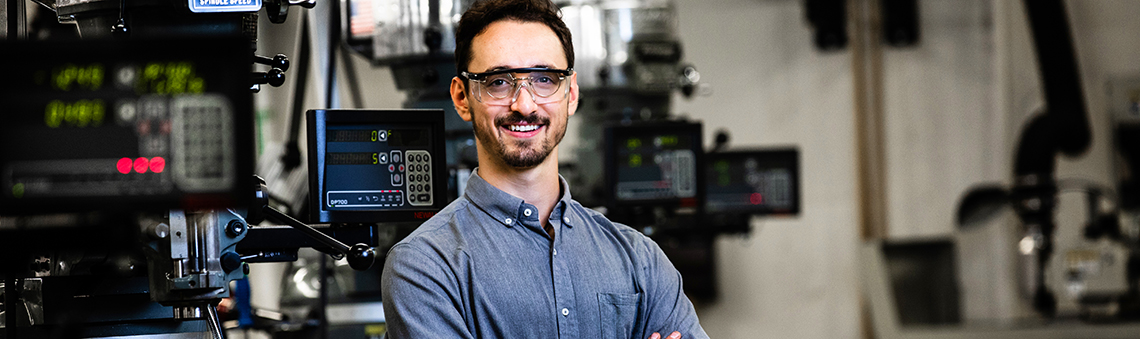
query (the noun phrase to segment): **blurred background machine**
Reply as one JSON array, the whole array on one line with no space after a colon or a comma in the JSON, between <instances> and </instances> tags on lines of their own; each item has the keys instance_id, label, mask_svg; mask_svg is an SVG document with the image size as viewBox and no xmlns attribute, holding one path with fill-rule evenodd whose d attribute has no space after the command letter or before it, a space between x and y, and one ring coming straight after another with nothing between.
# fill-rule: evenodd
<instances>
[{"instance_id":1,"label":"blurred background machine","mask_svg":"<svg viewBox=\"0 0 1140 339\"><path fill-rule=\"evenodd\" d=\"M1112 147L1117 166L1115 187L1099 184L1087 178L1067 178L1056 175L1060 156L1075 158L1086 155L1093 138L1065 3L1059 1L1024 1L1043 90L1045 106L1028 120L1015 144L1012 185L978 185L963 194L958 206L957 223L961 229L977 228L1009 207L1017 217L1019 240L1007 245L1017 251L1017 290L1038 316L1014 327L962 327L954 243L950 241L869 242L862 249L864 293L868 297L876 335L889 338L924 337L1007 338L1135 337L1140 307L1140 225L1137 221L1135 179L1136 161L1135 120L1140 114L1138 82L1121 79L1109 81ZM1059 222L1058 212L1064 200L1082 203L1084 216L1076 224ZM1078 230L1076 239L1061 239L1059 229ZM1065 195L1076 193L1081 199L1061 199Z\"/></svg>"},{"instance_id":2,"label":"blurred background machine","mask_svg":"<svg viewBox=\"0 0 1140 339\"><path fill-rule=\"evenodd\" d=\"M5 337L78 337L190 332L220 332L220 324L210 314L232 280L243 277L243 263L227 261L237 255L233 246L247 235L244 208L251 195L252 147L247 132L251 127L248 67L250 58L248 41L237 39L147 41L143 43L79 41L68 44L9 43L2 49L9 77L0 96L5 105L0 173L0 250L5 281Z\"/></svg>"},{"instance_id":3,"label":"blurred background machine","mask_svg":"<svg viewBox=\"0 0 1140 339\"><path fill-rule=\"evenodd\" d=\"M1112 111L1114 143L1119 161L1117 187L1105 187L1081 178L1057 178L1056 171L1057 156L1079 157L1090 148L1092 136L1065 6L1061 1L1025 1L1044 90L1045 108L1027 123L1017 144L1014 166L1014 184L1008 188L994 185L977 187L966 194L960 204L958 220L963 227L970 227L990 217L1005 206L1010 206L1019 218L1024 236L1017 245L1023 270L1021 289L1031 298L1034 309L1045 317L1063 316L1093 319L1135 319L1140 315L1140 224L1136 223L1136 191L1132 174L1135 169L1135 88L1125 83L1110 86L1112 91L1121 91L1119 105ZM1071 192L1085 194L1086 216L1084 225L1058 225L1055 214L1062 194ZM1083 238L1062 248L1058 246L1056 230L1062 227L1081 227Z\"/></svg>"}]
</instances>

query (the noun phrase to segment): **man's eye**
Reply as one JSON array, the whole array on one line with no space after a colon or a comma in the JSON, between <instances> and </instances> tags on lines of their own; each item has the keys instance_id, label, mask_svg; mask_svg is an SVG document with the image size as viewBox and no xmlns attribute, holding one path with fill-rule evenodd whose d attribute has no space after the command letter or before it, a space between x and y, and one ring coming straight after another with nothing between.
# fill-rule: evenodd
<instances>
[{"instance_id":1,"label":"man's eye","mask_svg":"<svg viewBox=\"0 0 1140 339\"><path fill-rule=\"evenodd\" d=\"M488 86L491 87L501 87L510 86L509 82L504 79L494 79L489 81Z\"/></svg>"},{"instance_id":2,"label":"man's eye","mask_svg":"<svg viewBox=\"0 0 1140 339\"><path fill-rule=\"evenodd\" d=\"M533 79L534 82L542 83L546 84L555 82L555 81L552 77L548 76L538 76Z\"/></svg>"}]
</instances>

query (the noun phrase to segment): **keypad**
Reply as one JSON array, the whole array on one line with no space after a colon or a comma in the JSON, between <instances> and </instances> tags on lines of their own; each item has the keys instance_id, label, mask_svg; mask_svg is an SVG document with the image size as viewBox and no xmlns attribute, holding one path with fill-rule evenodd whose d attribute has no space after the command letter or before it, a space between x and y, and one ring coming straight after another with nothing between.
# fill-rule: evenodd
<instances>
[{"instance_id":1,"label":"keypad","mask_svg":"<svg viewBox=\"0 0 1140 339\"><path fill-rule=\"evenodd\" d=\"M432 169L431 156L429 152L420 150L408 150L404 156L406 175L408 202L414 206L431 206L434 202L431 184L432 184Z\"/></svg>"}]
</instances>

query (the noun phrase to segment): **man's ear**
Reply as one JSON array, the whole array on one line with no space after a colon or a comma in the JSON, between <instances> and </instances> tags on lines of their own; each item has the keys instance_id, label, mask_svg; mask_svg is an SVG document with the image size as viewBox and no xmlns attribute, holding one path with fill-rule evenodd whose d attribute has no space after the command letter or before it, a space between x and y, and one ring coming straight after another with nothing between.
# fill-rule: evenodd
<instances>
[{"instance_id":1,"label":"man's ear","mask_svg":"<svg viewBox=\"0 0 1140 339\"><path fill-rule=\"evenodd\" d=\"M468 94L464 80L459 77L453 77L450 87L450 93L453 103L458 114L464 121L470 122L472 119L469 103L470 96Z\"/></svg>"},{"instance_id":2,"label":"man's ear","mask_svg":"<svg viewBox=\"0 0 1140 339\"><path fill-rule=\"evenodd\" d=\"M577 72L576 72L570 76L570 89L568 107L568 115L574 115L578 106L579 102L579 87L577 81Z\"/></svg>"}]
</instances>

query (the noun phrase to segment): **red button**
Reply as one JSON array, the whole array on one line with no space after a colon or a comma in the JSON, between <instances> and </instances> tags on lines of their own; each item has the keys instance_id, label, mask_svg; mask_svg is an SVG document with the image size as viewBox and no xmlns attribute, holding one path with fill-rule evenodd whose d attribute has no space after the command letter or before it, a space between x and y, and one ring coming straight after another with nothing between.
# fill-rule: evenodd
<instances>
[{"instance_id":1,"label":"red button","mask_svg":"<svg viewBox=\"0 0 1140 339\"><path fill-rule=\"evenodd\" d=\"M133 162L130 158L123 157L117 162L116 167L119 172L123 174L127 174L131 171Z\"/></svg>"},{"instance_id":2,"label":"red button","mask_svg":"<svg viewBox=\"0 0 1140 339\"><path fill-rule=\"evenodd\" d=\"M135 159L133 166L135 171L138 173L146 173L148 169L149 165L149 160L145 158L142 157Z\"/></svg>"},{"instance_id":3,"label":"red button","mask_svg":"<svg viewBox=\"0 0 1140 339\"><path fill-rule=\"evenodd\" d=\"M149 168L152 172L157 173L162 173L165 166L165 162L164 158L160 157L155 157L150 160Z\"/></svg>"}]
</instances>

